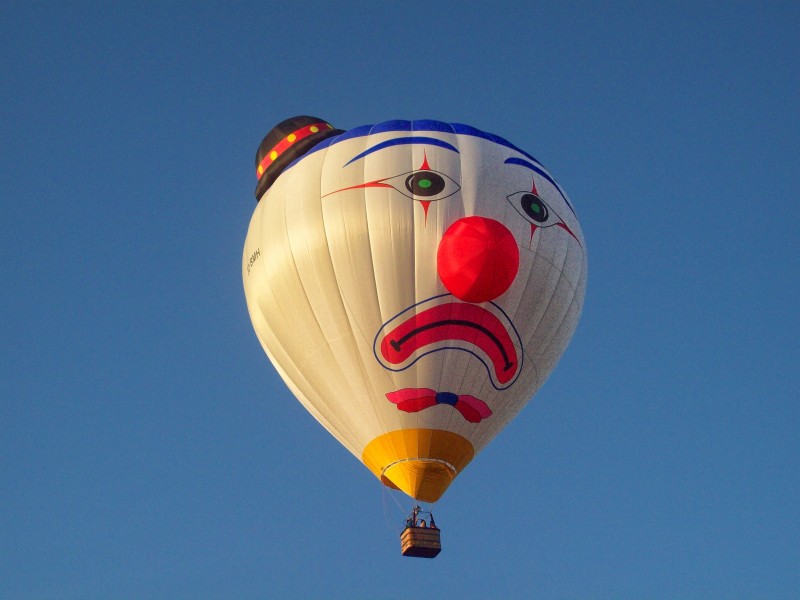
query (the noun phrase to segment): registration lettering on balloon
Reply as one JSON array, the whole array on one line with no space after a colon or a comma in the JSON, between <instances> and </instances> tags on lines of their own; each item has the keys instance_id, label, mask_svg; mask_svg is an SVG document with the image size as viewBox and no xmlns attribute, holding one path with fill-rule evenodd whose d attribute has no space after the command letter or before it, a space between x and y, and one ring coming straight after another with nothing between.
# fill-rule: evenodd
<instances>
[{"instance_id":1,"label":"registration lettering on balloon","mask_svg":"<svg viewBox=\"0 0 800 600\"><path fill-rule=\"evenodd\" d=\"M257 248L256 249L250 256L249 260L247 264L247 271L249 275L250 270L255 262L260 256L260 250L261 249Z\"/></svg>"},{"instance_id":2,"label":"registration lettering on balloon","mask_svg":"<svg viewBox=\"0 0 800 600\"><path fill-rule=\"evenodd\" d=\"M295 117L274 128L263 141L256 158L259 200L245 243L243 271L248 308L259 339L278 372L303 405L386 485L399 488L418 500L434 502L481 449L524 407L552 371L576 328L583 302L587 270L584 238L574 210L562 188L536 158L502 138L465 125L431 121L392 121L341 131L315 117ZM250 260L257 249L260 260Z\"/></svg>"}]
</instances>

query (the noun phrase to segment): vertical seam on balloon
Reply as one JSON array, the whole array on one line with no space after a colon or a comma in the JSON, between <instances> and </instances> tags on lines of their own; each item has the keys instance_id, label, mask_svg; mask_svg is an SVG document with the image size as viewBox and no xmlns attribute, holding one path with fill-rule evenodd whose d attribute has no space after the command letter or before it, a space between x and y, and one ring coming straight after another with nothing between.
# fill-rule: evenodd
<instances>
[{"instance_id":1,"label":"vertical seam on balloon","mask_svg":"<svg viewBox=\"0 0 800 600\"><path fill-rule=\"evenodd\" d=\"M573 298L577 292L577 288L572 283L569 279L564 277L564 267L569 250L569 245L573 244L572 240L567 240L567 249L564 253L561 268L556 267L555 263L551 263L556 270L558 270L559 276L554 287L546 306L537 324L530 337L525 343L526 347L535 336L544 320L544 317L548 312L552 303L557 290L562 280L566 282L567 285L572 292ZM559 329L561 324L556 330L543 345L543 349L549 348ZM540 357L544 355L544 350L541 350L538 353ZM567 314L569 308L569 304L562 316Z\"/></svg>"},{"instance_id":2,"label":"vertical seam on balloon","mask_svg":"<svg viewBox=\"0 0 800 600\"><path fill-rule=\"evenodd\" d=\"M435 412L429 416L424 417L421 413L417 413L417 426L418 430L428 430L421 435L427 435L427 439L423 440L419 434L417 438L418 451L422 450L421 446L425 444L424 455L430 456L431 452L432 434L430 430L437 425ZM414 156L414 152L415 146L412 146L409 154L410 160L409 169L412 171L416 169L417 162ZM417 210L416 201L412 199L412 212L411 219L412 225L416 234L416 216ZM429 222L429 218L428 211L424 211L423 226L427 229ZM430 427L424 428L422 426L423 417L425 420L430 419ZM414 295L414 301L417 302L417 282L415 276ZM417 262L417 254L415 250L414 257L414 270L417 271L416 260ZM412 120L410 126L412 137L414 134L414 123ZM427 149L423 147L423 155L427 162ZM414 241L414 247L416 250L416 235ZM440 386L441 378L437 386ZM435 151L435 147L431 149Z\"/></svg>"},{"instance_id":3,"label":"vertical seam on balloon","mask_svg":"<svg viewBox=\"0 0 800 600\"><path fill-rule=\"evenodd\" d=\"M462 352L442 352L436 359L441 361L442 368L438 373L437 390L443 392L462 393L465 378L463 374L458 379L457 389L443 383L445 376L450 370L447 365L451 364L454 368L462 361L468 366L472 358ZM436 218L433 224L437 231L437 244L433 254L434 268L434 285L438 285L441 281L438 271L438 255L439 245L446 230L445 223L445 216L448 212L448 208L455 200L445 204L436 203L435 213ZM458 412L446 411L444 415L446 429L465 437L466 423ZM451 143L458 149L457 157L459 174L463 172L462 163L464 156L462 150L461 139L455 134ZM463 197L462 177L458 177L459 189L456 193L461 202L456 203L462 208L459 212L459 218L463 217ZM434 149L433 159L438 163L441 154ZM448 172L449 176L453 172Z\"/></svg>"},{"instance_id":4,"label":"vertical seam on balloon","mask_svg":"<svg viewBox=\"0 0 800 600\"><path fill-rule=\"evenodd\" d=\"M298 267L298 262L294 246L291 241L290 229L288 222L288 210L292 208L284 200L283 204L284 212L284 227L287 232L287 239L289 248L289 252L300 287L306 299L306 303L311 311L313 317L322 339L325 339L324 330L316 314L313 310L308 294L306 282ZM356 448L351 435L347 435L347 429L335 410L332 410L332 406L321 393L316 395L327 412L324 417L324 422L318 418L317 420L328 430L334 428L340 436L348 440L346 444L343 440L342 442L350 451L354 453ZM308 235L303 235L303 247L308 252ZM314 260L309 263L314 265ZM321 417L322 412L318 411ZM342 367L337 362L337 366ZM316 268L314 272L316 275Z\"/></svg>"},{"instance_id":5,"label":"vertical seam on balloon","mask_svg":"<svg viewBox=\"0 0 800 600\"><path fill-rule=\"evenodd\" d=\"M547 303L543 308L540 314L536 325L531 332L530 336L524 340L524 346L527 347L535 336L544 319L544 317L547 313L552 302L554 294L563 275L563 261L560 268L553 261L549 260L541 253L537 250L535 258L534 256L534 261L538 258L551 266L554 270L558 272L558 276L553 287L552 292L549 297ZM570 285L572 284L567 280Z\"/></svg>"},{"instance_id":6,"label":"vertical seam on balloon","mask_svg":"<svg viewBox=\"0 0 800 600\"><path fill-rule=\"evenodd\" d=\"M304 238L306 251L309 261L312 266L314 276L317 282L323 283L321 279L318 264L308 244L309 240L307 234ZM356 440L346 426L342 422L337 419L340 423L338 430L338 436L347 437L350 441L350 446L348 447L355 456L356 454L358 445ZM321 159L321 165L318 183L319 193L312 195L312 202L316 199L320 216L322 217L323 213L323 208L317 197L321 196L322 184L322 174L324 171L324 165L327 154L327 147L323 153ZM342 377L346 377L347 369L347 365L338 360L338 355L329 347L328 354L332 357ZM326 405L333 415L338 415L337 406L326 403ZM316 312L314 312L314 317L320 328L324 332L322 324ZM335 272L331 263L331 273ZM324 220L321 224L324 232ZM328 337L324 336L327 343ZM325 239L327 243L327 233Z\"/></svg>"},{"instance_id":7,"label":"vertical seam on balloon","mask_svg":"<svg viewBox=\"0 0 800 600\"><path fill-rule=\"evenodd\" d=\"M566 315L568 315L574 303L578 302L580 305L578 309L578 317L580 316L580 312L582 309L583 295L581 293L581 280L583 279L584 273L588 273L587 264L584 253L584 259L581 263L581 273L577 284L573 286L569 280L566 280L572 291L572 297L564 314L565 318L561 322L558 328L545 348L542 354L544 354L549 347L553 340L558 338L558 334L565 321ZM569 344L569 338L565 344L564 351ZM573 329L570 339L575 331Z\"/></svg>"},{"instance_id":8,"label":"vertical seam on balloon","mask_svg":"<svg viewBox=\"0 0 800 600\"><path fill-rule=\"evenodd\" d=\"M328 429L335 428L335 436L337 439L342 438L347 441L341 441L354 455L358 456L357 451L361 445L358 440L344 423L338 413L335 406L326 401L322 394L317 394L317 397L324 406L326 411L326 415L325 419L330 425L326 425L321 419L317 419ZM333 357L339 370L341 376L345 378L345 371L342 364L337 360L335 353L329 352ZM327 243L328 240L327 231L324 224L324 214L320 205L320 213L322 217L322 229L324 233L326 241L326 247L330 247ZM329 262L331 271L335 276L335 269L329 256ZM323 164L327 153L326 147L322 158ZM306 295L305 286L301 278L301 284ZM346 314L346 308L342 306L342 312ZM314 268L314 274L319 273L318 269ZM321 189L321 175L319 183ZM320 169L321 174L324 169ZM313 265L317 261L312 261Z\"/></svg>"},{"instance_id":9,"label":"vertical seam on balloon","mask_svg":"<svg viewBox=\"0 0 800 600\"><path fill-rule=\"evenodd\" d=\"M487 380L482 376L476 376L471 368L471 360L469 353L453 353L452 359L457 365L460 361L464 365L465 375L460 379L460 390L445 390L454 392L475 394L480 393L476 390L469 390L464 389L465 384L468 379L476 379L482 382L481 385L485 385L486 380L491 381L492 377L489 373ZM457 147L459 151L458 155L460 195L460 208L458 217L454 223L463 218L468 216L464 185L465 162L468 154L467 149L462 142L462 138L457 138ZM447 425L472 442L476 428L469 424L456 413L450 412ZM472 214L474 214L474 207L480 200L476 197L472 201L473 207ZM471 146L470 151L475 152L474 144L468 143L467 146ZM478 190L473 189L473 194L477 194ZM442 225L442 236L445 230ZM444 357L446 361L450 357Z\"/></svg>"},{"instance_id":10,"label":"vertical seam on balloon","mask_svg":"<svg viewBox=\"0 0 800 600\"><path fill-rule=\"evenodd\" d=\"M363 194L365 226L366 226L366 238L369 256L369 262L372 272L372 280L375 280L376 267L373 253L372 230L368 205L368 196L374 191L367 187ZM378 405L381 400L379 390L373 390L373 401L371 404L374 416L383 433L387 433L390 430L382 415L383 411L378 408ZM374 288L374 300L382 323L383 312L377 283ZM361 161L362 179L366 182L366 174L367 164L373 164L375 156L372 154L372 161L368 155ZM361 334L367 347L371 347L371 340L367 339L362 330ZM384 372L389 382L392 382L392 377ZM370 132L364 139L368 139L372 131L371 127ZM348 251L350 250L349 241L348 242Z\"/></svg>"},{"instance_id":11,"label":"vertical seam on balloon","mask_svg":"<svg viewBox=\"0 0 800 600\"><path fill-rule=\"evenodd\" d=\"M548 309L546 306L541 313L536 326L531 333L522 343L523 351L523 359L533 368L536 385L532 391L530 397L521 405L513 407L506 405L503 408L508 410L501 410L501 415L497 415L498 419L501 419L507 423L514 417L535 394L541 386L543 382L541 379L539 366L525 349L529 346L546 314ZM526 294L526 291L530 282L530 277L526 282L525 288L519 298L514 316L515 320ZM559 276L554 287L556 289L564 271L560 270L549 261L545 259L537 252L537 256L558 271ZM551 293L548 303L548 308L553 296Z\"/></svg>"},{"instance_id":12,"label":"vertical seam on balloon","mask_svg":"<svg viewBox=\"0 0 800 600\"><path fill-rule=\"evenodd\" d=\"M323 421L323 416L320 410L310 403L310 409L306 404L301 401L301 402L318 422L320 422L324 427L330 431L330 428ZM284 359L293 369L299 373L303 373L297 362L292 357L285 353ZM280 304L275 299L274 292L271 297L274 300L273 305L279 308L283 320L286 320L285 311L281 310ZM284 230L286 233L287 245L288 243L288 228L286 227L285 212L285 201L280 204L284 210ZM275 336L274 330L264 317L264 322L268 327L272 335ZM262 221L266 219L266 210L261 213ZM266 260L263 263L263 269L266 270L268 264ZM280 367L279 375L281 371L285 373L287 371L282 367ZM262 222L261 230L263 235L264 228ZM298 390L300 389L294 382L293 384ZM263 318L263 312L259 311L262 315ZM273 202L277 202L276 198Z\"/></svg>"},{"instance_id":13,"label":"vertical seam on balloon","mask_svg":"<svg viewBox=\"0 0 800 600\"><path fill-rule=\"evenodd\" d=\"M360 334L363 338L364 332L359 330L358 323L355 319L356 310L355 312L347 301L337 277L337 288L342 306L344 307L346 317L350 326L349 331L352 342L357 346L356 335ZM359 352L357 362L364 386L367 391L373 391L368 377L366 377L366 366ZM375 394L371 394L372 402L367 403L372 408L375 419L382 431L386 431L387 428L377 408ZM349 239L345 239L349 264L353 265L352 256L352 248ZM344 202L340 202L339 206L340 216L343 223L344 221L342 214L345 206ZM372 263L370 252L370 267L372 271L372 278L374 281L374 266ZM365 440L361 447L361 451L363 454L363 448L370 440ZM362 174L365 169L364 165L366 161L362 161ZM325 226L326 238L328 235L328 228ZM330 254L330 244L329 247L329 255L333 265L333 260ZM365 337L362 341L368 344L368 340ZM366 141L369 136L363 136Z\"/></svg>"},{"instance_id":14,"label":"vertical seam on balloon","mask_svg":"<svg viewBox=\"0 0 800 600\"><path fill-rule=\"evenodd\" d=\"M573 292L572 297L564 312L564 313L558 327L552 336L549 342L545 345L541 355L544 356L552 344L554 340L559 339L559 334L566 321L566 318L569 314L572 307L575 303L580 301L577 288L571 288ZM565 340L563 349L562 350L562 355L568 346L571 339L575 332L574 328L568 339ZM579 307L577 316L579 317L580 308Z\"/></svg>"},{"instance_id":15,"label":"vertical seam on balloon","mask_svg":"<svg viewBox=\"0 0 800 600\"><path fill-rule=\"evenodd\" d=\"M413 260L412 260L414 275L413 296L414 304L416 307L418 296L418 283L417 279L418 267L418 258L417 245L419 238L417 234L417 214L416 201L412 199L411 204L412 212L410 221L413 234ZM409 162L404 171L411 172L415 170L414 145L410 146L410 152L406 154ZM423 419L428 420L430 416L424 416L420 413L415 413L415 425L418 431L424 427ZM419 378L421 369L414 369L416 387L423 387ZM410 120L410 135L413 136L414 132L414 122ZM424 226L427 226L428 220L427 213L424 218ZM417 436L417 443L418 449L420 444L419 436ZM429 423L430 426L436 423Z\"/></svg>"}]
</instances>

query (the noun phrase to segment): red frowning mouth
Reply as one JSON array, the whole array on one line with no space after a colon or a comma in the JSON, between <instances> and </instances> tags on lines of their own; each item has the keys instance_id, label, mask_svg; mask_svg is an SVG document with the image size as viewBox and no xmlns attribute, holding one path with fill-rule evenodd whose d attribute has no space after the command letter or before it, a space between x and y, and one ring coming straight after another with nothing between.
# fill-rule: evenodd
<instances>
[{"instance_id":1,"label":"red frowning mouth","mask_svg":"<svg viewBox=\"0 0 800 600\"><path fill-rule=\"evenodd\" d=\"M500 309L491 303L486 303L490 310L481 305L461 302L449 295L430 299L415 308L431 302L433 306L409 315L407 310L385 324L376 336L374 349L377 358L387 369L400 370L407 368L422 356L431 352L447 349L459 349L471 353L484 363L496 388L503 389L513 383L520 370L521 344L511 322Z\"/></svg>"}]
</instances>

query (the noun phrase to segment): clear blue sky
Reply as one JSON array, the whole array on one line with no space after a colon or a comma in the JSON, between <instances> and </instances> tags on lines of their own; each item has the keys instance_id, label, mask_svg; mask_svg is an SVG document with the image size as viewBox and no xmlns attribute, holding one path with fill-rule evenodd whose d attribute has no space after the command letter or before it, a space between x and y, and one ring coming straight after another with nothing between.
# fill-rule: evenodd
<instances>
[{"instance_id":1,"label":"clear blue sky","mask_svg":"<svg viewBox=\"0 0 800 600\"><path fill-rule=\"evenodd\" d=\"M0 597L7 598L593 598L791 598L800 591L800 318L800 200L797 162L800 155L800 10L796 2L664 3L262 2L224 7L207 3L9 3L0 12L0 278ZM434 561L401 558L397 536L409 499L389 492L300 407L267 361L249 323L239 271L243 241L254 205L254 150L272 125L296 113L320 116L342 129L399 117L464 122L501 135L541 159L572 197L588 243L589 279L583 319L561 363L534 401L466 470L435 508L445 548Z\"/></svg>"}]
</instances>

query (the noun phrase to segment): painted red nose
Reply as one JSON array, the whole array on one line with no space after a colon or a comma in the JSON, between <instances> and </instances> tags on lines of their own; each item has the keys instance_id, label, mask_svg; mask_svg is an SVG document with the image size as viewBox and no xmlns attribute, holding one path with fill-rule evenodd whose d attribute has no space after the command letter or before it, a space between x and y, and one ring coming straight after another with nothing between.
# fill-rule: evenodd
<instances>
[{"instance_id":1,"label":"painted red nose","mask_svg":"<svg viewBox=\"0 0 800 600\"><path fill-rule=\"evenodd\" d=\"M495 220L478 216L464 217L452 224L444 234L439 245L437 257L438 274L445 287L455 296L463 301L477 303L489 301L498 297L507 290L517 275L519 264L519 250L513 234L502 224Z\"/></svg>"}]
</instances>

